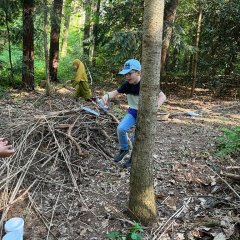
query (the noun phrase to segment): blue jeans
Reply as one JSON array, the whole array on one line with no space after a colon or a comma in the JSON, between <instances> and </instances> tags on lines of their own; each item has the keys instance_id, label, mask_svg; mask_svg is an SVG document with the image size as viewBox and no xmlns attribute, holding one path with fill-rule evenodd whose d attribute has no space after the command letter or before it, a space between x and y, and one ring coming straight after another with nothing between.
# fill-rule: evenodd
<instances>
[{"instance_id":1,"label":"blue jeans","mask_svg":"<svg viewBox=\"0 0 240 240\"><path fill-rule=\"evenodd\" d=\"M128 113L122 120L119 124L117 128L117 132L119 144L119 146L121 150L128 150L129 148L127 137L127 133L130 129L132 127L136 124L136 118L135 118L130 114Z\"/></svg>"}]
</instances>

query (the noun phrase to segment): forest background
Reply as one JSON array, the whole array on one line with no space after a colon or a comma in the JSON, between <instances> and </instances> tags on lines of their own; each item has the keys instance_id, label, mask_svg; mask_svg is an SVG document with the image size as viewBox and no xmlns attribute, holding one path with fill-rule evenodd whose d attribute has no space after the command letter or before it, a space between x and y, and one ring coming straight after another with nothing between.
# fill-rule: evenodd
<instances>
[{"instance_id":1,"label":"forest background","mask_svg":"<svg viewBox=\"0 0 240 240\"><path fill-rule=\"evenodd\" d=\"M88 0L82 1L77 0L31 1L16 1L1 1L0 9L1 13L0 22L0 62L1 88L10 86L32 90L43 80L48 79L48 69L50 82L63 83L67 80L73 79L72 62L75 58L81 59L87 66L95 83L115 83L116 75L125 60L131 58L141 59L143 2L139 0L131 1ZM164 22L164 29L161 64L162 85L167 84L183 84L191 88L189 95L192 95L196 85L207 88L218 94L225 96L229 95L239 96L239 90L236 90L239 84L240 65L239 61L240 41L239 33L240 3L235 0L207 1L209 0L189 1L167 0L165 5Z\"/></svg>"}]
</instances>

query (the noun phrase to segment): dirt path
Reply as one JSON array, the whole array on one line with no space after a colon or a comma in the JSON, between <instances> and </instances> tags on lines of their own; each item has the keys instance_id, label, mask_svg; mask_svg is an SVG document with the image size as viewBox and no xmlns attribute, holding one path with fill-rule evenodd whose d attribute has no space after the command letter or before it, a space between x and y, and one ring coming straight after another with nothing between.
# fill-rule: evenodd
<instances>
[{"instance_id":1,"label":"dirt path","mask_svg":"<svg viewBox=\"0 0 240 240\"><path fill-rule=\"evenodd\" d=\"M106 233L112 231L121 231L126 233L131 225L124 213L127 206L129 179L129 171L122 168L120 164L114 164L111 157L116 149L116 123L110 118L103 116L97 120L84 113L69 113L68 118L63 118L63 115L49 115L58 111L69 110L80 106L83 102L75 102L62 92L57 94L52 99L41 98L41 94L15 96L1 102L1 134L7 136L11 135L12 142L20 144L22 141L21 149L24 154L19 154L8 161L2 160L1 192L2 196L1 210L7 217L20 216L25 219L25 239L37 240L44 239L86 239L97 240L106 239ZM216 143L216 138L221 134L220 127L232 127L240 125L240 112L239 101L214 101L206 97L197 98L189 100L181 100L176 97L170 97L162 110L170 114L167 121L159 121L154 154L154 167L155 171L154 184L156 192L157 206L159 214L158 222L151 228L145 228L142 239L172 239L176 240L189 239L229 239L233 236L238 236L240 221L239 217L240 189L238 184L227 178L225 183L220 175L221 171L225 172L238 173L228 167L239 167L239 156L223 158L217 157L215 153ZM63 129L59 130L57 126L64 124L73 125L72 136L83 151L83 155L79 158L79 150L71 139L62 133ZM187 112L200 114L196 117L187 116ZM13 196L11 186L15 187L17 194ZM14 202L7 209L6 204L10 202ZM36 147L38 151L32 156ZM37 120L36 116L43 116ZM113 102L112 109L116 108ZM6 169L11 169L10 174Z\"/></svg>"}]
</instances>

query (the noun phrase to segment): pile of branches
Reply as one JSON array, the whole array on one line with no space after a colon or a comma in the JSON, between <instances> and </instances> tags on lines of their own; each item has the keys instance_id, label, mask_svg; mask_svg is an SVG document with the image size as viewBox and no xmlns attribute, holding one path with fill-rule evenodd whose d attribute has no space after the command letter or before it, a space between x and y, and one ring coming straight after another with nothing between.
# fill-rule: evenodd
<instances>
[{"instance_id":1,"label":"pile of branches","mask_svg":"<svg viewBox=\"0 0 240 240\"><path fill-rule=\"evenodd\" d=\"M56 232L52 232L53 216L63 187L73 192L80 203L88 210L88 205L82 194L79 184L81 180L79 176L83 176L88 174L89 169L96 167L99 163L108 166L112 163L113 152L116 147L116 125L119 121L113 114L104 112L99 109L92 103L78 102L64 98L55 97L50 99L46 97L40 96L40 98L21 103L1 104L1 116L3 120L0 125L0 130L5 133L0 137L8 137L16 149L16 153L10 158L1 160L1 174L0 183L2 199L0 203L0 208L2 213L1 224L9 217L9 211L14 204L25 198L31 203L31 208L35 206L35 210L42 220L48 230L48 235L56 236ZM40 210L39 203L42 199L39 195L42 183L51 183L50 187L55 185L51 216L47 219ZM100 113L100 116L96 116L80 108L84 105L91 108ZM66 171L63 175L59 171Z\"/></svg>"}]
</instances>

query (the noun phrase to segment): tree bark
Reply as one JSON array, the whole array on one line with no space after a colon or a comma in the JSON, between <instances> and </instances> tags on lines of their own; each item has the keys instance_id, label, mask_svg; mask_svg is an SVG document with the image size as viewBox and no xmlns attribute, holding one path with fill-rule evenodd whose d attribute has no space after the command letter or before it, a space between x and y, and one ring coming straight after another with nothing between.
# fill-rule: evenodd
<instances>
[{"instance_id":1,"label":"tree bark","mask_svg":"<svg viewBox=\"0 0 240 240\"><path fill-rule=\"evenodd\" d=\"M59 60L59 42L61 23L61 18L62 12L63 0L54 0L53 5L53 7L51 17L51 25L50 44L50 49L49 64L50 80L53 82L58 82L57 76L57 72Z\"/></svg>"},{"instance_id":2,"label":"tree bark","mask_svg":"<svg viewBox=\"0 0 240 240\"><path fill-rule=\"evenodd\" d=\"M197 70L198 56L198 49L197 52L193 55L192 76L193 80L192 85L190 96L193 97L194 90L195 90L197 74ZM198 48L200 39L201 26L202 16L202 7L200 2L199 9L197 19L197 28L195 42L195 47Z\"/></svg>"},{"instance_id":3,"label":"tree bark","mask_svg":"<svg viewBox=\"0 0 240 240\"><path fill-rule=\"evenodd\" d=\"M8 21L9 21L8 16L8 11L6 10L4 11L5 15L5 21L7 32L8 48L9 61L11 74L11 80L12 82L14 77L13 74L13 69L12 58L11 43L11 38L9 26Z\"/></svg>"},{"instance_id":4,"label":"tree bark","mask_svg":"<svg viewBox=\"0 0 240 240\"><path fill-rule=\"evenodd\" d=\"M135 219L140 220L143 225L148 225L155 221L157 214L154 191L153 184L153 151L155 142L157 115L157 100L159 95L160 79L160 63L161 55L162 37L163 23L164 1L154 0L145 0L143 23L143 35L142 58L142 75L140 91L139 111L136 129L136 141L134 145L132 156L132 163L130 179L130 196L129 203L130 215Z\"/></svg>"},{"instance_id":5,"label":"tree bark","mask_svg":"<svg viewBox=\"0 0 240 240\"><path fill-rule=\"evenodd\" d=\"M45 9L44 10L43 30L44 47L45 61L45 66L46 84L46 95L49 96L50 94L50 83L49 66L49 60L48 47L47 32L47 28L48 20L47 22L48 17L48 13L47 0L44 0Z\"/></svg>"},{"instance_id":6,"label":"tree bark","mask_svg":"<svg viewBox=\"0 0 240 240\"><path fill-rule=\"evenodd\" d=\"M89 57L90 49L90 35L91 27L90 29L91 23L90 25L91 19L91 0L85 0L84 5L85 14L84 27L83 45L83 54L87 57Z\"/></svg>"},{"instance_id":7,"label":"tree bark","mask_svg":"<svg viewBox=\"0 0 240 240\"><path fill-rule=\"evenodd\" d=\"M171 37L173 29L173 27L172 26L175 20L176 16L176 11L178 3L178 0L171 0L167 3L166 3L164 11L164 23L163 40L162 44L161 63L161 72L162 74L165 70L166 61L168 53L170 42Z\"/></svg>"},{"instance_id":8,"label":"tree bark","mask_svg":"<svg viewBox=\"0 0 240 240\"><path fill-rule=\"evenodd\" d=\"M33 15L34 1L32 0L24 0L23 3L23 60L22 79L23 87L27 90L34 90L34 32Z\"/></svg>"},{"instance_id":9,"label":"tree bark","mask_svg":"<svg viewBox=\"0 0 240 240\"><path fill-rule=\"evenodd\" d=\"M92 43L91 53L92 65L94 66L96 61L95 56L96 58L96 48L98 44L98 32L99 24L100 8L101 0L97 0L96 4L95 5L95 18L93 24L93 30L92 34L93 32Z\"/></svg>"},{"instance_id":10,"label":"tree bark","mask_svg":"<svg viewBox=\"0 0 240 240\"><path fill-rule=\"evenodd\" d=\"M68 0L65 2L64 17L64 26L62 42L61 56L65 57L67 54L67 45L68 35L70 23L70 19L72 10L72 5L71 7L72 1L73 0Z\"/></svg>"}]
</instances>

